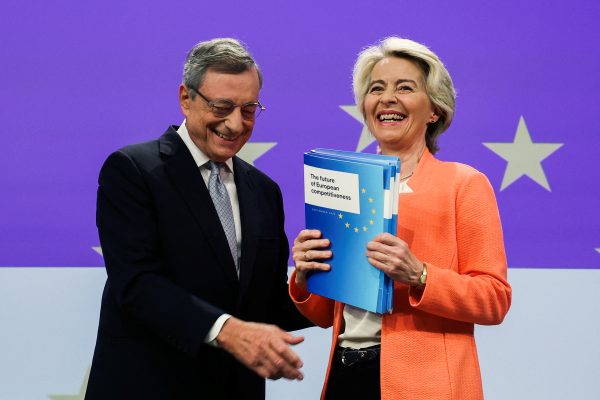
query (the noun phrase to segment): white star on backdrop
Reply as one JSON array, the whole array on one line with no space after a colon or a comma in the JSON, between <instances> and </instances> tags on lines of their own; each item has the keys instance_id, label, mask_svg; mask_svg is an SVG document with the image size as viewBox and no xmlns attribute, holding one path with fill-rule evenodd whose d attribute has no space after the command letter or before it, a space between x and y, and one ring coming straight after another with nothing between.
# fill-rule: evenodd
<instances>
[{"instance_id":1,"label":"white star on backdrop","mask_svg":"<svg viewBox=\"0 0 600 400\"><path fill-rule=\"evenodd\" d=\"M526 175L550 192L550 186L547 179L541 164L542 161L561 147L562 143L533 143L523 117L521 115L513 143L482 143L487 147L503 159L507 161L507 164L500 190L503 190L523 176Z\"/></svg>"},{"instance_id":2,"label":"white star on backdrop","mask_svg":"<svg viewBox=\"0 0 600 400\"><path fill-rule=\"evenodd\" d=\"M277 142L247 142L238 153L238 157L251 164L254 165L254 161L263 155L277 144Z\"/></svg>"},{"instance_id":3,"label":"white star on backdrop","mask_svg":"<svg viewBox=\"0 0 600 400\"><path fill-rule=\"evenodd\" d=\"M59 394L51 395L47 396L52 400L84 400L85 396L90 373L91 367L89 367L86 372L81 386L78 394L70 395Z\"/></svg>"},{"instance_id":4,"label":"white star on backdrop","mask_svg":"<svg viewBox=\"0 0 600 400\"><path fill-rule=\"evenodd\" d=\"M366 125L362 114L356 105L341 105L340 108L362 124L363 124L363 128L355 151L359 153L375 141L375 139L372 135L368 129Z\"/></svg>"}]
</instances>

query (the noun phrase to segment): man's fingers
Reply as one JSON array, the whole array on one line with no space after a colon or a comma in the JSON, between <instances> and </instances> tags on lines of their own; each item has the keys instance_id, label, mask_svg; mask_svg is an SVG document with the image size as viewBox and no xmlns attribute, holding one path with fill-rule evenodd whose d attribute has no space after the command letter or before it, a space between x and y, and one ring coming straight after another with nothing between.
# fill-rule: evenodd
<instances>
[{"instance_id":1,"label":"man's fingers","mask_svg":"<svg viewBox=\"0 0 600 400\"><path fill-rule=\"evenodd\" d=\"M296 369L301 368L303 364L299 356L286 344L277 344L273 345L273 349L281 364L281 366L289 365Z\"/></svg>"},{"instance_id":2,"label":"man's fingers","mask_svg":"<svg viewBox=\"0 0 600 400\"><path fill-rule=\"evenodd\" d=\"M288 360L289 354L285 353L280 354L273 349L265 359L264 368L269 374L269 378L274 379L281 377L284 377L288 379L302 379L303 375L296 364L302 364L298 357L295 363Z\"/></svg>"},{"instance_id":3,"label":"man's fingers","mask_svg":"<svg viewBox=\"0 0 600 400\"><path fill-rule=\"evenodd\" d=\"M221 331L222 338L221 345L245 365L263 378L277 379L283 377L290 379L303 379L303 373L298 369L302 367L302 361L292 350L290 346L301 342L305 339L301 336L297 337L275 326L257 323L247 323L239 320L239 326L230 333L230 329L236 326L225 324ZM232 317L233 322L238 322Z\"/></svg>"},{"instance_id":4,"label":"man's fingers","mask_svg":"<svg viewBox=\"0 0 600 400\"><path fill-rule=\"evenodd\" d=\"M261 356L254 359L250 367L259 375L264 378L269 378L273 379L278 377L285 376L284 369L283 360L279 357L272 350L268 349L269 350L263 352Z\"/></svg>"},{"instance_id":5,"label":"man's fingers","mask_svg":"<svg viewBox=\"0 0 600 400\"><path fill-rule=\"evenodd\" d=\"M303 379L303 374L299 370L303 365L303 364L299 356L289 346L302 342L304 338L300 336L295 336L284 331L279 331L277 336L270 343L272 350L269 355L275 369L285 377L289 379Z\"/></svg>"},{"instance_id":6,"label":"man's fingers","mask_svg":"<svg viewBox=\"0 0 600 400\"><path fill-rule=\"evenodd\" d=\"M303 373L298 369L302 367L302 362L298 356L293 351L290 346L302 342L304 338L295 336L276 327L270 325L263 334L262 340L257 340L256 352L254 358L253 368L259 375L273 379L278 379L282 377L289 379L303 379Z\"/></svg>"},{"instance_id":7,"label":"man's fingers","mask_svg":"<svg viewBox=\"0 0 600 400\"><path fill-rule=\"evenodd\" d=\"M295 336L291 334L286 332L286 335L284 339L288 344L295 345L300 343L304 341L304 337L302 336Z\"/></svg>"}]
</instances>

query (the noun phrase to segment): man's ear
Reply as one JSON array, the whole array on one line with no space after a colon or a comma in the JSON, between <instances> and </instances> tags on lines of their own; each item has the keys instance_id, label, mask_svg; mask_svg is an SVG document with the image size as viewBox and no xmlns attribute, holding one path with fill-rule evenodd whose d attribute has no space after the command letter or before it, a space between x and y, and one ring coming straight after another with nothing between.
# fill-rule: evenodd
<instances>
[{"instance_id":1,"label":"man's ear","mask_svg":"<svg viewBox=\"0 0 600 400\"><path fill-rule=\"evenodd\" d=\"M182 112L186 117L188 116L191 104L190 104L192 100L191 101L189 90L184 84L181 84L179 88L179 92L178 94L180 105Z\"/></svg>"}]
</instances>

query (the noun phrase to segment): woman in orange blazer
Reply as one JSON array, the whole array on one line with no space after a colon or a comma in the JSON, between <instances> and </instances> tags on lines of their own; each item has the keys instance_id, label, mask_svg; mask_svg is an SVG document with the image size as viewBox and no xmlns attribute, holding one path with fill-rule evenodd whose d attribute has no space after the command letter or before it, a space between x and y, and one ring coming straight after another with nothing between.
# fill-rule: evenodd
<instances>
[{"instance_id":1,"label":"woman in orange blazer","mask_svg":"<svg viewBox=\"0 0 600 400\"><path fill-rule=\"evenodd\" d=\"M381 234L368 243L365 253L370 263L394 280L393 313L379 315L309 293L306 289L306 274L313 270L328 270L329 240L315 230L303 230L294 241L293 254L296 268L290 282L290 295L304 315L323 328L333 326L333 336L328 368L321 399L402 399L459 400L482 399L483 393L474 335L474 324L500 324L511 306L511 288L506 278L507 270L500 218L493 190L486 177L480 172L463 164L439 161L433 155L438 150L437 139L450 125L455 108L455 93L451 78L440 59L426 47L410 40L391 37L361 52L354 67L353 84L357 104L382 153L401 157L401 171L397 236Z\"/></svg>"}]
</instances>

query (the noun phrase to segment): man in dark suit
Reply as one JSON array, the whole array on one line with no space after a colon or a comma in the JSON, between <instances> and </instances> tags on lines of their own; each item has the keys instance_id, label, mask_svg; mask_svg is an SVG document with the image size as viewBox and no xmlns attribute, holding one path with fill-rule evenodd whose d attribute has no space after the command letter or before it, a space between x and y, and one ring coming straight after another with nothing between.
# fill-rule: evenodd
<instances>
[{"instance_id":1,"label":"man in dark suit","mask_svg":"<svg viewBox=\"0 0 600 400\"><path fill-rule=\"evenodd\" d=\"M282 197L279 187L265 175L235 156L251 135L256 117L263 107L258 100L262 77L255 62L240 43L231 39L215 39L195 46L187 56L178 98L185 120L180 127L172 126L157 140L125 147L109 156L100 172L97 205L97 223L108 276L103 295L97 341L85 399L264 399L264 378L302 379L301 361L290 347L304 340L284 331L298 329L310 324L297 313L287 294L288 241L285 235Z\"/></svg>"}]
</instances>

